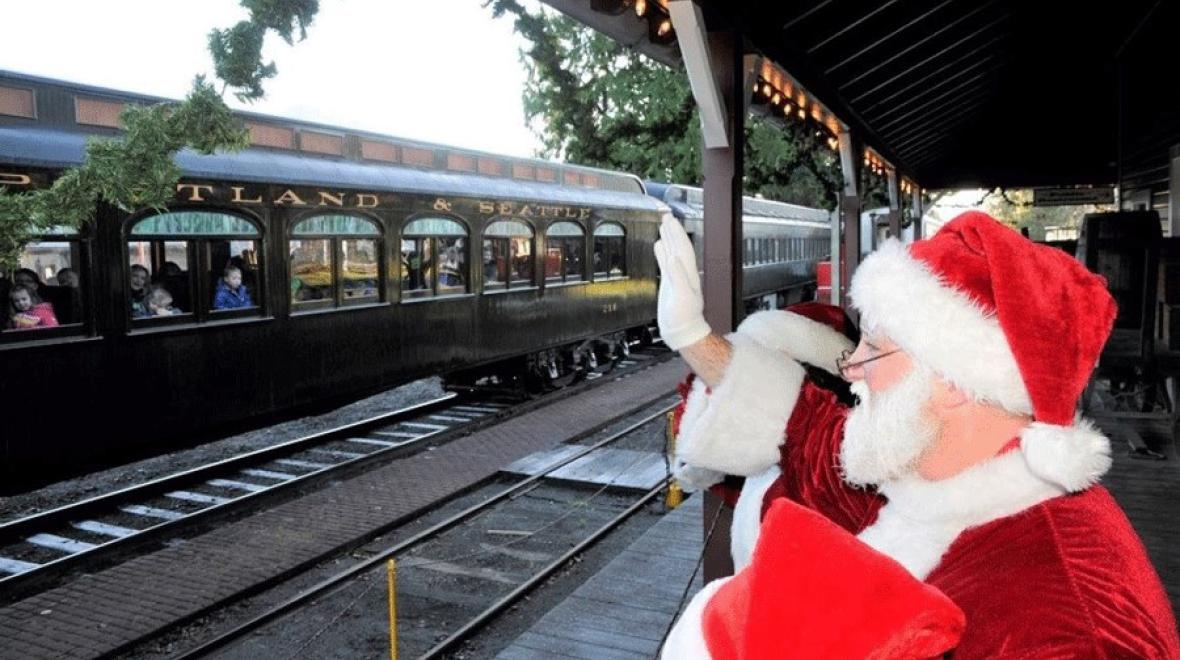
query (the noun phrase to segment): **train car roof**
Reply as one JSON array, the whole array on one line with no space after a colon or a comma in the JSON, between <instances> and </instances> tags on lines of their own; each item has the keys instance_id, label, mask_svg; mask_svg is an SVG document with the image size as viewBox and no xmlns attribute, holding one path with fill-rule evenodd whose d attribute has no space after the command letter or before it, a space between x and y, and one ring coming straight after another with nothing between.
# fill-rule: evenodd
<instances>
[{"instance_id":1,"label":"train car roof","mask_svg":"<svg viewBox=\"0 0 1180 660\"><path fill-rule=\"evenodd\" d=\"M186 178L334 187L368 190L533 200L569 204L659 210L665 207L644 193L643 181L631 174L539 160L504 156L251 113L235 112L251 131L252 146L240 152L204 155L185 149L175 157ZM126 103L149 104L172 100L0 71L0 94L16 98L15 110L0 113L0 162L34 168L61 169L82 163L88 137L119 137L117 116ZM21 98L28 99L22 111Z\"/></svg>"},{"instance_id":2,"label":"train car roof","mask_svg":"<svg viewBox=\"0 0 1180 660\"><path fill-rule=\"evenodd\" d=\"M743 196L743 222L764 222L773 223L785 221L796 222L800 221L830 224L831 216L830 211L748 196ZM648 194L659 199L672 208L674 215L682 219L703 219L703 189L680 184L647 181L645 184Z\"/></svg>"}]
</instances>

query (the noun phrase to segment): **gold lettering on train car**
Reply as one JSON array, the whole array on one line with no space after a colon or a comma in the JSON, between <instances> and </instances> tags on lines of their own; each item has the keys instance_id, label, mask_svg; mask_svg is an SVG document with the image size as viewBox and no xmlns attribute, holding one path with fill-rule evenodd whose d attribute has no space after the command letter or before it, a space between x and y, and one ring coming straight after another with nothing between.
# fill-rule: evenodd
<instances>
[{"instance_id":1,"label":"gold lettering on train car","mask_svg":"<svg viewBox=\"0 0 1180 660\"><path fill-rule=\"evenodd\" d=\"M530 217L534 215L533 208L526 204L521 207L518 213L519 216Z\"/></svg>"},{"instance_id":2,"label":"gold lettering on train car","mask_svg":"<svg viewBox=\"0 0 1180 660\"><path fill-rule=\"evenodd\" d=\"M495 203L488 201L479 201L479 213L487 215L494 214L495 212Z\"/></svg>"},{"instance_id":3,"label":"gold lettering on train car","mask_svg":"<svg viewBox=\"0 0 1180 660\"><path fill-rule=\"evenodd\" d=\"M503 215L507 215L512 214L514 209L512 204L507 202L501 202L498 206L499 214Z\"/></svg>"},{"instance_id":4,"label":"gold lettering on train car","mask_svg":"<svg viewBox=\"0 0 1180 660\"><path fill-rule=\"evenodd\" d=\"M18 186L26 186L31 184L31 177L25 174L9 173L0 172L0 184Z\"/></svg>"},{"instance_id":5,"label":"gold lettering on train car","mask_svg":"<svg viewBox=\"0 0 1180 660\"><path fill-rule=\"evenodd\" d=\"M377 207L379 202L377 194L373 194L357 193L357 202L356 206L359 208L373 208Z\"/></svg>"},{"instance_id":6,"label":"gold lettering on train car","mask_svg":"<svg viewBox=\"0 0 1180 660\"><path fill-rule=\"evenodd\" d=\"M564 208L564 217L571 219L577 219L579 216L577 212L572 208Z\"/></svg>"},{"instance_id":7,"label":"gold lettering on train car","mask_svg":"<svg viewBox=\"0 0 1180 660\"><path fill-rule=\"evenodd\" d=\"M241 186L231 186L231 190L234 192L231 201L233 203L260 204L264 202L261 193L255 199L244 199L243 194L245 188Z\"/></svg>"},{"instance_id":8,"label":"gold lettering on train car","mask_svg":"<svg viewBox=\"0 0 1180 660\"><path fill-rule=\"evenodd\" d=\"M580 209L579 219L585 220L590 218L592 210L593 209L587 208Z\"/></svg>"},{"instance_id":9,"label":"gold lettering on train car","mask_svg":"<svg viewBox=\"0 0 1180 660\"><path fill-rule=\"evenodd\" d=\"M443 198L436 198L433 207L434 210L439 211L450 212L452 208L451 204L447 200Z\"/></svg>"},{"instance_id":10,"label":"gold lettering on train car","mask_svg":"<svg viewBox=\"0 0 1180 660\"><path fill-rule=\"evenodd\" d=\"M319 206L327 206L329 201L336 206L343 207L345 193L340 193L338 197L330 193L321 191L319 193L320 197Z\"/></svg>"},{"instance_id":11,"label":"gold lettering on train car","mask_svg":"<svg viewBox=\"0 0 1180 660\"><path fill-rule=\"evenodd\" d=\"M202 190L212 194L214 189L212 185L186 184L181 184L177 183L176 189L178 194L182 192L187 188L190 192L189 196L186 201L202 202L207 200L200 195Z\"/></svg>"},{"instance_id":12,"label":"gold lettering on train car","mask_svg":"<svg viewBox=\"0 0 1180 660\"><path fill-rule=\"evenodd\" d=\"M274 205L290 204L300 206L305 206L307 205L293 190L287 189L281 196L274 200Z\"/></svg>"}]
</instances>

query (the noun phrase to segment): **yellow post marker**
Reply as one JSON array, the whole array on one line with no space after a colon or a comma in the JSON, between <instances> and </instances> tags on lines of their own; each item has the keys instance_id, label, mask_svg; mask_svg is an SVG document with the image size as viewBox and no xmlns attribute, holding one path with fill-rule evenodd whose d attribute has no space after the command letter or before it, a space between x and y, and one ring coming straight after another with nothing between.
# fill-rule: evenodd
<instances>
[{"instance_id":1,"label":"yellow post marker","mask_svg":"<svg viewBox=\"0 0 1180 660\"><path fill-rule=\"evenodd\" d=\"M396 605L396 560L391 558L387 563L388 588L389 627L390 635L390 654L391 660L397 660L397 628Z\"/></svg>"},{"instance_id":2,"label":"yellow post marker","mask_svg":"<svg viewBox=\"0 0 1180 660\"><path fill-rule=\"evenodd\" d=\"M675 455L676 437L674 433L675 410L668 412L666 416L666 450L669 462L673 460ZM679 484L674 477L670 480L666 496L665 503L668 509L675 509L683 502L684 494Z\"/></svg>"}]
</instances>

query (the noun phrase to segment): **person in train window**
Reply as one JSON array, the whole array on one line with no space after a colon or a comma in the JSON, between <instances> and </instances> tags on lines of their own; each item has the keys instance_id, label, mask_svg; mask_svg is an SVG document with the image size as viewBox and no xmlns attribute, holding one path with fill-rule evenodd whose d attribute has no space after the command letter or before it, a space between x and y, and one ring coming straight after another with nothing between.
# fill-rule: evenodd
<instances>
[{"instance_id":1,"label":"person in train window","mask_svg":"<svg viewBox=\"0 0 1180 660\"><path fill-rule=\"evenodd\" d=\"M440 280L439 282L441 286L461 286L463 283L460 270L461 268L460 249L457 245L453 245L445 249L444 257L440 266Z\"/></svg>"},{"instance_id":2,"label":"person in train window","mask_svg":"<svg viewBox=\"0 0 1180 660\"><path fill-rule=\"evenodd\" d=\"M237 266L228 266L224 271L223 276L218 282L212 307L217 310L248 308L254 306L247 287L242 282L242 272Z\"/></svg>"},{"instance_id":3,"label":"person in train window","mask_svg":"<svg viewBox=\"0 0 1180 660\"><path fill-rule=\"evenodd\" d=\"M23 284L16 284L9 292L8 298L9 302L8 327L15 330L22 330L57 327L58 321L55 316L51 305L40 300L35 290Z\"/></svg>"},{"instance_id":4,"label":"person in train window","mask_svg":"<svg viewBox=\"0 0 1180 660\"><path fill-rule=\"evenodd\" d=\"M146 306L149 317L162 317L183 314L183 310L173 307L173 297L167 289L161 286L153 286L148 294L146 298Z\"/></svg>"},{"instance_id":5,"label":"person in train window","mask_svg":"<svg viewBox=\"0 0 1180 660\"><path fill-rule=\"evenodd\" d=\"M151 316L146 303L148 292L149 273L146 267L134 263L130 268L129 278L130 306L130 313L133 318L143 318Z\"/></svg>"},{"instance_id":6,"label":"person in train window","mask_svg":"<svg viewBox=\"0 0 1180 660\"><path fill-rule=\"evenodd\" d=\"M80 281L76 271L70 268L66 267L60 269L56 274L57 285L76 289L80 287Z\"/></svg>"},{"instance_id":7,"label":"person in train window","mask_svg":"<svg viewBox=\"0 0 1180 660\"><path fill-rule=\"evenodd\" d=\"M80 285L80 280L75 270L64 266L55 273L56 286L48 286L39 291L46 300L51 303L60 324L80 323L82 319L82 303Z\"/></svg>"}]
</instances>

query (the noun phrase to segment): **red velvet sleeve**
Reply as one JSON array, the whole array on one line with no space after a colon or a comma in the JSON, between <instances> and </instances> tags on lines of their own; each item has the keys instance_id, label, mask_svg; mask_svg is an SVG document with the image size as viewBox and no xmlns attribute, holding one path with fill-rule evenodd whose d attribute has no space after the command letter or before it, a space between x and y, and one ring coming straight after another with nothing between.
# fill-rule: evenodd
<instances>
[{"instance_id":1,"label":"red velvet sleeve","mask_svg":"<svg viewBox=\"0 0 1180 660\"><path fill-rule=\"evenodd\" d=\"M875 491L855 488L843 481L839 471L839 455L847 409L833 394L806 380L787 426L787 438L782 447L780 463L784 477L775 487L779 494L819 512L849 532L856 534L873 522L883 500Z\"/></svg>"}]
</instances>

